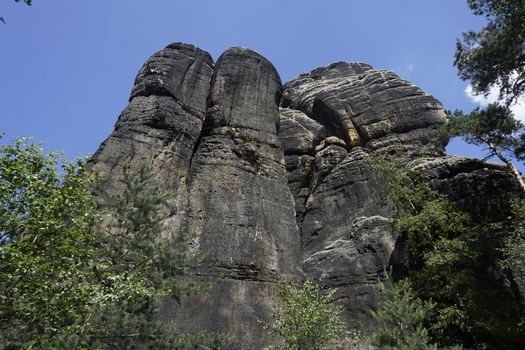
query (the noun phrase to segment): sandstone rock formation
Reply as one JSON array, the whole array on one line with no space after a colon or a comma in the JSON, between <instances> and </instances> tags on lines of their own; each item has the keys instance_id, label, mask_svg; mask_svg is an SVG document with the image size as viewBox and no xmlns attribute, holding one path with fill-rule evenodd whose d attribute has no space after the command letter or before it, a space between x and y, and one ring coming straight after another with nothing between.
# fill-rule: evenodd
<instances>
[{"instance_id":1,"label":"sandstone rock formation","mask_svg":"<svg viewBox=\"0 0 525 350\"><path fill-rule=\"evenodd\" d=\"M300 75L283 86L273 65L256 52L242 48L227 49L215 64L209 54L191 45L176 43L168 46L148 59L139 72L128 105L119 118L112 133L93 156L93 169L117 177L125 163L137 164L144 160L153 160L161 179L172 188L175 211L165 218L174 228L198 233L191 249L207 252L207 259L191 278L216 277L212 288L203 294L186 299L181 306L166 305L162 313L188 331L202 329L225 331L235 335L235 349L260 349L269 341L262 331L257 319L266 319L276 302L274 286L279 283L297 283L306 278L319 280L323 285L337 289L336 302L343 304L348 326L367 330L374 328L369 312L377 303L379 281L384 277L384 270L396 256L396 236L391 226L393 213L383 205L378 191L380 180L371 165L370 152L399 155L418 160L417 167L433 175L435 187L448 194L463 208L492 221L503 220L513 188L507 175L497 166L475 160L444 156L444 145L437 137L438 129L446 120L445 109L435 98L389 71L377 70L366 64L338 62ZM506 188L501 196L490 191Z\"/></svg>"}]
</instances>

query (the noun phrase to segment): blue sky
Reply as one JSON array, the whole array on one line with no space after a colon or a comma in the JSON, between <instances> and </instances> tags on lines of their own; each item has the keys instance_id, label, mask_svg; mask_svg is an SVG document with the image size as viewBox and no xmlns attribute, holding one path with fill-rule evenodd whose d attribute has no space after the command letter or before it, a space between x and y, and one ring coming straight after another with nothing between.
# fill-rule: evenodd
<instances>
[{"instance_id":1,"label":"blue sky","mask_svg":"<svg viewBox=\"0 0 525 350\"><path fill-rule=\"evenodd\" d=\"M34 0L31 7L8 0L3 0L0 12L8 24L0 26L0 131L5 131L7 140L17 136L33 136L35 140L45 140L49 149L64 151L69 158L92 154L111 131L121 110L125 107L135 76L143 62L152 54L172 42L188 42L208 51L215 59L230 46L245 46L260 52L275 65L284 82L304 71L340 60L366 62L377 68L390 69L437 97L449 109L459 108L469 110L477 105L464 93L468 83L460 81L452 64L456 38L467 29L479 29L483 24L483 18L472 15L464 0L327 0L319 1L299 0L231 1L167 0L96 0L82 1L60 0ZM469 155L473 150L457 140L449 148L449 153Z\"/></svg>"}]
</instances>

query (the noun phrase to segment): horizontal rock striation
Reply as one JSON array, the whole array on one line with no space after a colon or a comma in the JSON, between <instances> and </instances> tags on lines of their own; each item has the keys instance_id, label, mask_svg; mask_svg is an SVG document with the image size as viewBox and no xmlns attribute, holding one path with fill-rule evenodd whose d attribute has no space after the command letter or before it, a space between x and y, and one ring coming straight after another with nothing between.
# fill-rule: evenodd
<instances>
[{"instance_id":1,"label":"horizontal rock striation","mask_svg":"<svg viewBox=\"0 0 525 350\"><path fill-rule=\"evenodd\" d=\"M283 107L298 109L327 127L331 133L345 141L351 147L360 145L375 151L392 154L439 155L443 154L444 146L437 138L437 131L446 119L446 114L439 101L408 82L400 78L392 72L383 70L375 70L367 64L338 62L326 67L315 69L311 73L303 74L285 84L282 102Z\"/></svg>"},{"instance_id":2,"label":"horizontal rock striation","mask_svg":"<svg viewBox=\"0 0 525 350\"><path fill-rule=\"evenodd\" d=\"M279 134L284 144L291 191L294 195L299 227L301 231L303 267L306 275L320 280L328 287L337 289L337 297L347 310L348 323L354 327L367 329L371 327L369 312L377 302L377 286L390 262L397 238L391 228L392 214L384 206L379 194L380 182L372 168L369 153L373 151L380 154L401 155L411 158L423 155L441 156L445 147L437 138L438 129L446 121L446 114L439 101L408 82L387 71L375 70L367 64L338 62L303 74L285 84L281 104L281 122L284 126Z\"/></svg>"},{"instance_id":3,"label":"horizontal rock striation","mask_svg":"<svg viewBox=\"0 0 525 350\"><path fill-rule=\"evenodd\" d=\"M455 202L460 209L465 211L487 224L505 221L510 215L509 203L513 201L521 192L518 184L509 177L509 173L500 165L481 161L477 159L451 156L430 159L423 159L413 168L417 171L426 172L433 178L432 185L441 192L447 194L449 198Z\"/></svg>"},{"instance_id":4,"label":"horizontal rock striation","mask_svg":"<svg viewBox=\"0 0 525 350\"><path fill-rule=\"evenodd\" d=\"M218 265L225 269L231 268L231 277L236 278L237 269L250 266L259 279L296 278L302 272L297 260L300 250L292 196L288 186L283 151L277 135L277 125L279 117L278 103L282 88L279 76L272 65L260 55L248 49L234 48L225 52L219 59L216 66L208 101L205 128L191 164L189 188L190 206L190 227L201 235L200 244L207 253L214 266Z\"/></svg>"},{"instance_id":5,"label":"horizontal rock striation","mask_svg":"<svg viewBox=\"0 0 525 350\"><path fill-rule=\"evenodd\" d=\"M438 139L438 130L446 121L446 113L439 101L391 72L374 69L368 64L338 62L300 75L283 85L273 65L258 53L244 48L231 48L224 52L215 64L208 53L191 45L175 43L151 56L139 71L127 106L120 116L111 135L103 142L91 161L92 170L110 175L110 190L119 191L117 179L126 163L135 169L142 161L151 161L158 170L159 178L173 191L171 201L175 209L165 217L173 229L197 233L190 250L205 252L207 257L203 264L189 275L189 280L213 279L212 287L201 294L186 298L180 306L166 301L161 308L163 317L176 322L183 331L212 330L231 333L236 339L231 349L262 349L270 341L257 320L269 319L270 311L278 302L274 286L300 282L305 278L314 279L327 287L336 289L335 301L343 306L348 326L370 332L375 326L369 314L378 301L378 284L384 277L385 267L398 262L398 238L392 227L394 213L384 205L380 190L382 181L372 167L371 153L401 156L413 162L415 170L430 173L433 187L445 193L461 207L490 225L504 222L509 212L509 203L517 189L500 166L465 158L445 156L443 141Z\"/></svg>"},{"instance_id":6,"label":"horizontal rock striation","mask_svg":"<svg viewBox=\"0 0 525 350\"><path fill-rule=\"evenodd\" d=\"M133 167L144 161L153 161L160 172L161 178L169 184L178 187L186 177L194 146L200 135L206 109L206 100L213 72L213 60L208 53L191 45L177 43L170 45L150 57L137 75L128 106L124 110L118 119L113 132L101 145L93 157L92 163L97 171L113 176L118 175L124 163L130 163Z\"/></svg>"},{"instance_id":7,"label":"horizontal rock striation","mask_svg":"<svg viewBox=\"0 0 525 350\"><path fill-rule=\"evenodd\" d=\"M277 135L277 126L279 118L278 104L282 88L279 76L271 63L258 54L248 49L232 48L223 53L216 65L209 94L205 126L191 164L189 187L189 229L198 233L200 250L207 253L208 259L200 269L201 274L219 277L208 295L210 299L201 305L208 311L202 315L206 320L211 313L216 319L217 330L229 331L234 330L239 343L263 347L257 317L267 317L269 312L268 301L273 283L298 283L302 278L299 233L295 218L293 197L288 187L283 150ZM209 303L227 305L229 312L223 313L209 310ZM200 307L198 302L193 302L191 307ZM254 308L260 308L259 312L253 312Z\"/></svg>"}]
</instances>

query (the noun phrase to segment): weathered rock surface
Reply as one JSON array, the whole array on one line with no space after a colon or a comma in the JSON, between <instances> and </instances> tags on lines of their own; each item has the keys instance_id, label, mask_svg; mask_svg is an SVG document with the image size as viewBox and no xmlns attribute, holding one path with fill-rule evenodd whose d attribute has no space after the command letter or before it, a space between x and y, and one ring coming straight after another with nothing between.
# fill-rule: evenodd
<instances>
[{"instance_id":1,"label":"weathered rock surface","mask_svg":"<svg viewBox=\"0 0 525 350\"><path fill-rule=\"evenodd\" d=\"M282 102L283 107L299 109L312 118L322 123L332 134L341 138L350 146L365 146L371 150L393 154L420 154L441 155L445 146L437 139L437 130L445 121L446 115L442 105L433 97L389 71L375 70L367 64L338 62L328 66L316 69L310 73L302 74L285 85Z\"/></svg>"},{"instance_id":2,"label":"weathered rock surface","mask_svg":"<svg viewBox=\"0 0 525 350\"><path fill-rule=\"evenodd\" d=\"M279 76L271 64L257 53L246 49L234 48L225 52L217 63L209 96L205 128L191 164L189 188L190 206L190 227L201 234L200 244L208 253L213 265L231 269L232 278L237 278L238 269L248 269L260 279L293 278L300 276L301 269L297 259L300 252L292 195L288 187L283 152L277 135L278 103L282 88Z\"/></svg>"},{"instance_id":3,"label":"weathered rock surface","mask_svg":"<svg viewBox=\"0 0 525 350\"><path fill-rule=\"evenodd\" d=\"M260 349L269 342L257 320L268 318L270 310L278 302L273 287L279 283L298 283L304 278L318 279L325 286L336 289L336 301L344 307L349 327L369 331L375 327L368 312L377 305L378 283L384 276L384 268L396 260L396 235L392 228L393 213L383 205L379 192L381 180L372 167L370 152L399 155L415 160L415 168L432 174L434 187L447 194L461 207L489 223L504 220L508 214L508 204L516 188L499 166L475 160L444 155L444 144L437 138L438 129L446 121L446 114L438 100L389 71L377 70L366 64L338 62L300 75L283 86L273 65L256 52L242 48L227 49L215 64L209 54L188 44L170 44L147 60L137 76L128 107L121 114L113 132L94 155L92 165L94 169L116 178L127 161L134 167L144 160L152 161L158 169L160 178L173 189L173 202L177 210L167 218L175 228L197 232L192 248L208 253L206 261L190 278L216 278L211 290L188 298L180 305L165 304L162 315L176 321L183 330L191 331L203 329L225 331L237 337L233 349Z\"/></svg>"},{"instance_id":4,"label":"weathered rock surface","mask_svg":"<svg viewBox=\"0 0 525 350\"><path fill-rule=\"evenodd\" d=\"M326 286L337 289L337 298L347 309L348 323L355 327L365 329L371 327L369 312L377 302L377 285L383 276L385 266L389 264L396 240L391 228L392 213L385 209L378 192L379 180L370 165L369 151L415 157L422 154L443 155L443 146L437 139L437 130L446 120L444 109L437 100L391 72L375 70L367 64L338 62L300 75L284 85L281 115L288 124L289 114L302 112L302 126L309 117L324 127L323 140L315 142L313 153L310 146L296 147L296 138L307 140L315 138L295 135L297 128L284 128L279 131L285 147L287 163L290 174L290 187L294 194L303 245L303 267L306 276L320 278Z\"/></svg>"},{"instance_id":5,"label":"weathered rock surface","mask_svg":"<svg viewBox=\"0 0 525 350\"><path fill-rule=\"evenodd\" d=\"M314 168L314 185L306 201L306 212L300 227L303 245L303 266L305 275L319 280L328 287L337 289L336 296L347 310L348 321L353 327L366 328L366 324L370 321L369 310L375 305L377 294L377 284L383 276L385 266L389 265L389 260L395 244L395 238L390 227L390 214L382 205L378 193L378 180L372 170L368 154L361 147L355 147L348 154L336 151L331 161L338 164L324 169ZM318 154L335 146L330 146L316 153L316 159ZM316 176L321 171L321 177Z\"/></svg>"},{"instance_id":6,"label":"weathered rock surface","mask_svg":"<svg viewBox=\"0 0 525 350\"><path fill-rule=\"evenodd\" d=\"M200 142L192 160L189 185L189 229L198 233L200 250L207 252L208 258L200 272L221 277L208 295L209 299L201 306L208 310L203 316L205 320L211 316L216 320L215 324L219 330L234 331L239 343L262 347L260 331L253 327L257 322L257 318L268 315L268 302L271 284L278 282L298 282L302 277L299 232L296 224L293 198L288 186L283 151L277 135L277 126L279 118L278 104L282 88L279 76L272 65L265 58L248 49L232 48L223 53L216 65L209 96L205 125ZM226 314L208 307L208 302L226 304L229 310ZM253 312L253 306L262 310L257 313Z\"/></svg>"},{"instance_id":7,"label":"weathered rock surface","mask_svg":"<svg viewBox=\"0 0 525 350\"><path fill-rule=\"evenodd\" d=\"M161 174L161 178L171 185L179 187L186 177L194 146L200 135L206 109L206 100L213 72L213 60L208 53L191 45L177 43L169 45L149 58L143 66L137 76L128 105L118 119L113 132L102 144L93 157L93 163L97 171L113 176L119 174L121 166L127 162L136 165L143 161L153 161Z\"/></svg>"},{"instance_id":8,"label":"weathered rock surface","mask_svg":"<svg viewBox=\"0 0 525 350\"><path fill-rule=\"evenodd\" d=\"M446 194L463 210L468 212L487 223L492 223L506 220L510 214L509 203L520 193L520 189L516 183L510 179L507 171L500 165L481 161L473 158L455 157L448 156L425 160L414 168L420 171L426 171L432 174L434 188Z\"/></svg>"}]
</instances>

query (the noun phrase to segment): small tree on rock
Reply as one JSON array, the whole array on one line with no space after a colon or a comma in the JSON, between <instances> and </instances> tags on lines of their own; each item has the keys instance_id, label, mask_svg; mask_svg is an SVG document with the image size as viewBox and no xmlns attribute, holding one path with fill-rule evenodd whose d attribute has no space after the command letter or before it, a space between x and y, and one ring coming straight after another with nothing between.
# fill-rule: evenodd
<instances>
[{"instance_id":1,"label":"small tree on rock","mask_svg":"<svg viewBox=\"0 0 525 350\"><path fill-rule=\"evenodd\" d=\"M371 336L370 340L371 344L386 350L437 350L438 348L436 344L431 343L428 332L423 323L428 320L435 305L432 301L423 301L417 297L413 291L409 281L405 279L397 283L392 284L388 289L385 284L379 285L384 298L381 303L378 310L372 312L372 316L379 322L379 329ZM449 349L462 349L457 346Z\"/></svg>"},{"instance_id":2,"label":"small tree on rock","mask_svg":"<svg viewBox=\"0 0 525 350\"><path fill-rule=\"evenodd\" d=\"M477 108L470 113L466 114L459 110L449 114L449 123L445 126L445 130L448 137L462 136L467 143L471 144L484 146L488 152L485 158L497 157L504 165L508 170L509 174L514 178L521 188L525 193L525 182L520 172L512 162L511 155L521 160L525 159L525 131L522 123L514 118L512 112L505 107L498 104L490 104L484 109Z\"/></svg>"},{"instance_id":3,"label":"small tree on rock","mask_svg":"<svg viewBox=\"0 0 525 350\"><path fill-rule=\"evenodd\" d=\"M297 350L319 350L338 349L344 337L345 331L345 326L342 320L341 308L332 303L335 290L325 291L315 283L311 281L306 281L302 288L291 286L284 286L279 289L279 295L282 301L282 305L274 310L272 314L274 321L270 323L263 322L263 327L280 339L277 344L267 347L268 350L292 349Z\"/></svg>"}]
</instances>

